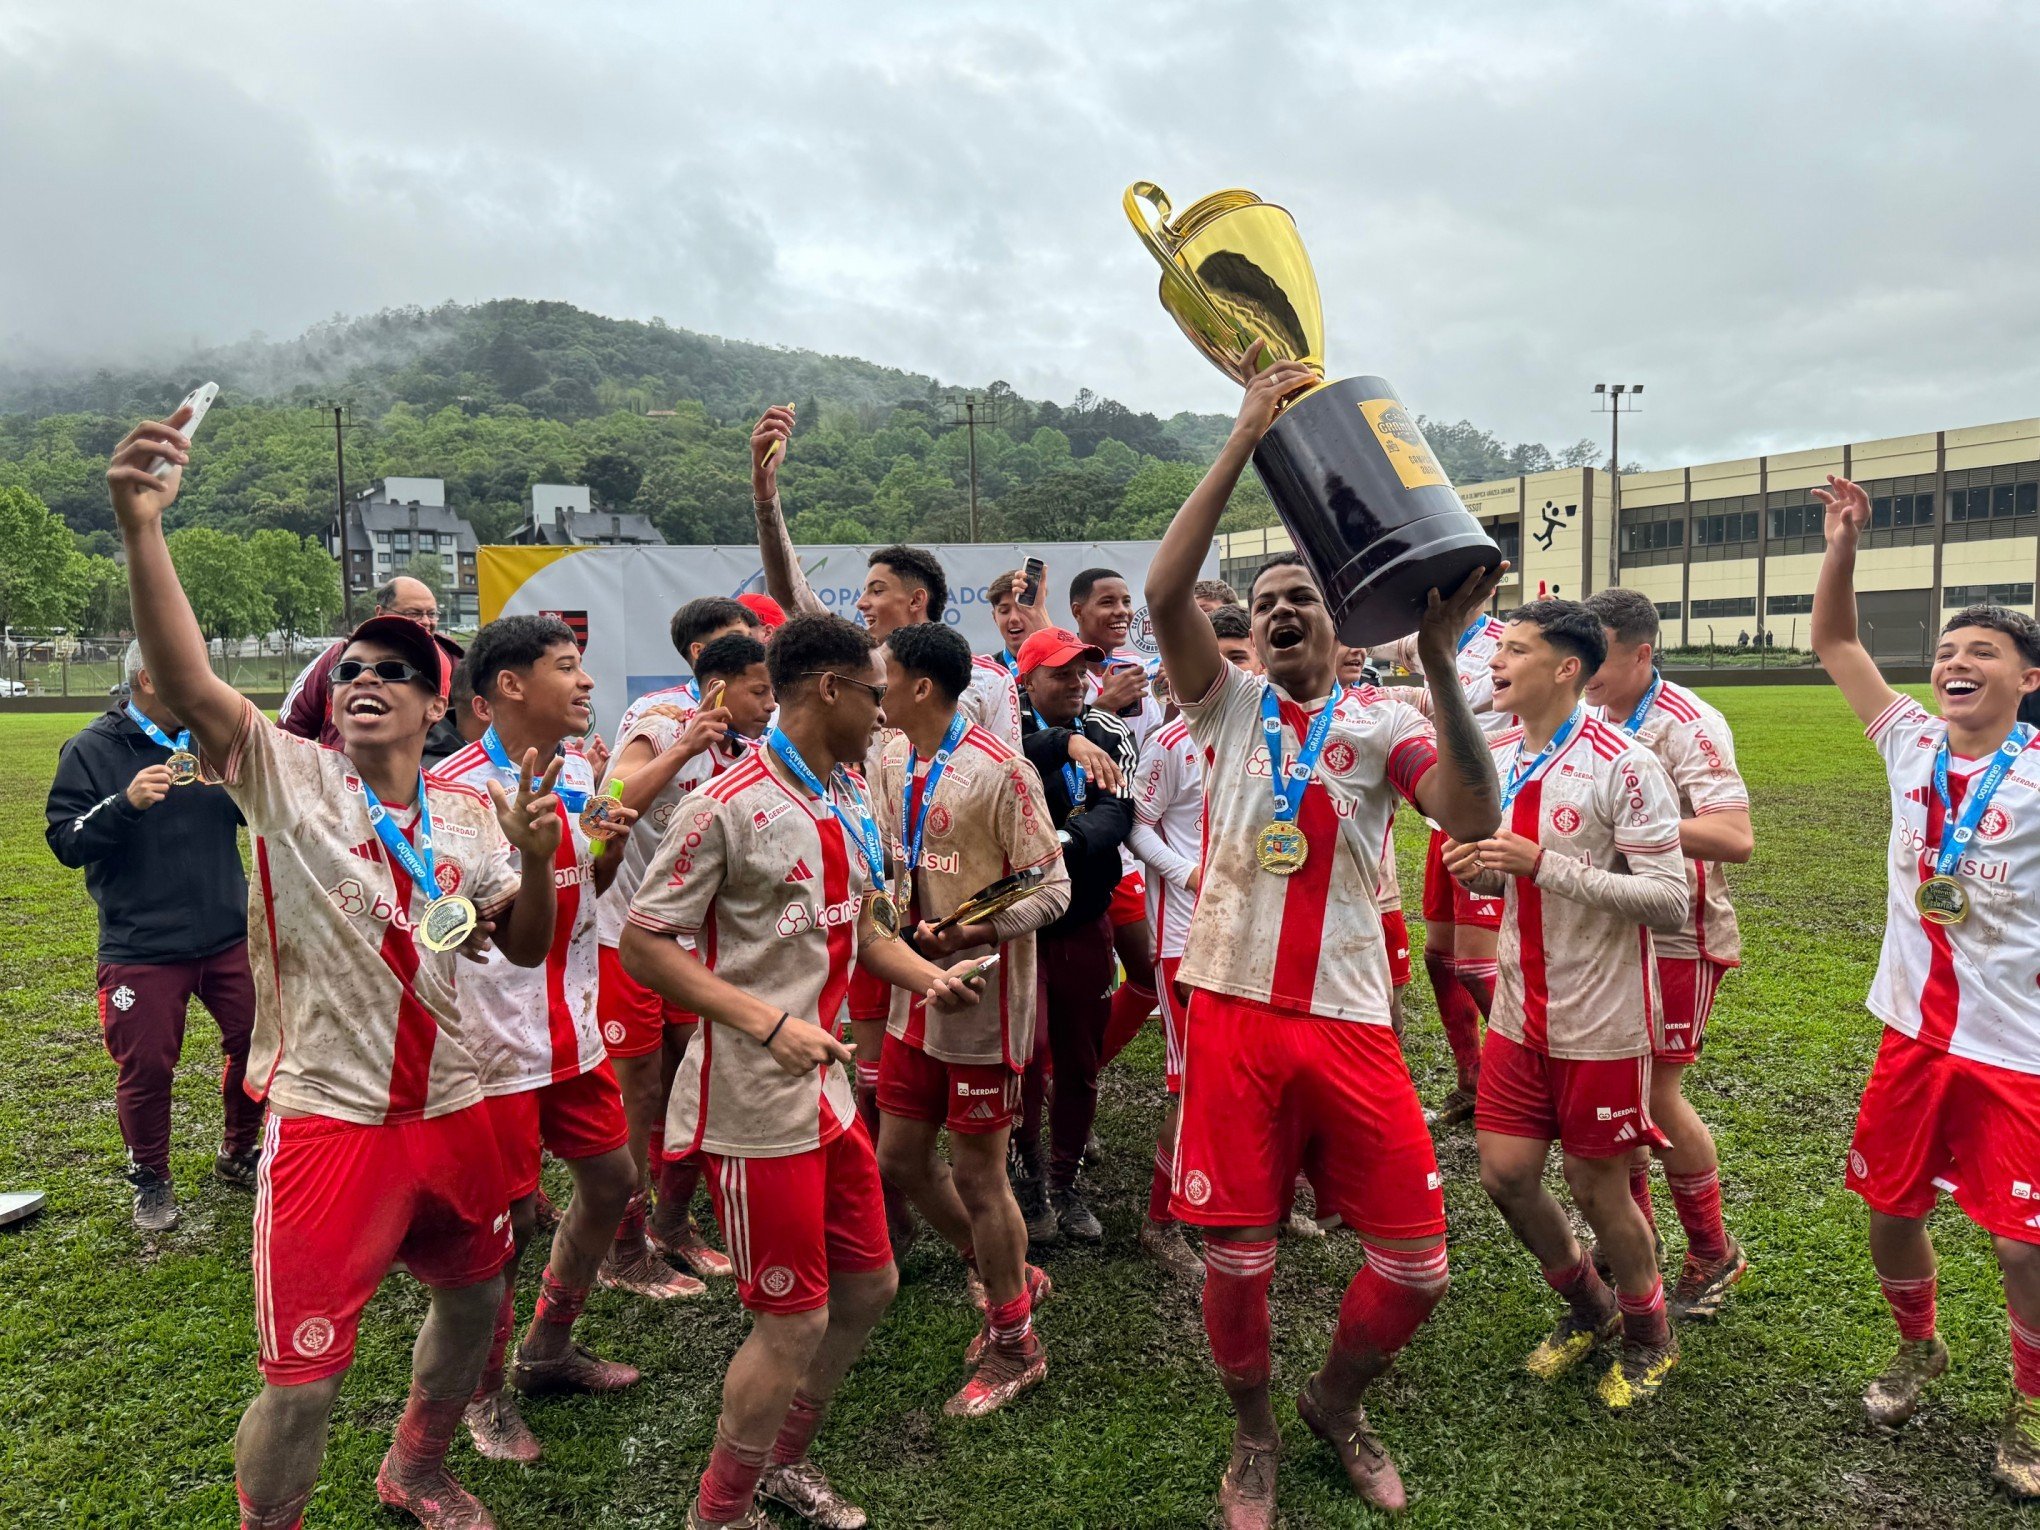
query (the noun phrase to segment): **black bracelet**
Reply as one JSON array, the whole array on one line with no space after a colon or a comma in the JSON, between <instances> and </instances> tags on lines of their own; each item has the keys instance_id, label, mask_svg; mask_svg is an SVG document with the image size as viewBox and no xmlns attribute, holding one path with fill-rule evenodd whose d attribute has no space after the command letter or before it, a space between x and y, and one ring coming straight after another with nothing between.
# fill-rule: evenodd
<instances>
[{"instance_id":1,"label":"black bracelet","mask_svg":"<svg viewBox=\"0 0 2040 1530\"><path fill-rule=\"evenodd\" d=\"M765 1038L761 1041L761 1045L768 1048L773 1040L790 1017L790 1013L783 1010L774 1026Z\"/></svg>"}]
</instances>

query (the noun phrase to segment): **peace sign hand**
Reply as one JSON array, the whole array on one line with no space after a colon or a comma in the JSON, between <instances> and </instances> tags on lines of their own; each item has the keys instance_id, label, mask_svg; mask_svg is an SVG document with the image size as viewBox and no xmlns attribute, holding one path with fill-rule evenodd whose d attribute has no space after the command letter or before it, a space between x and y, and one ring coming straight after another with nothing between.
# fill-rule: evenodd
<instances>
[{"instance_id":1,"label":"peace sign hand","mask_svg":"<svg viewBox=\"0 0 2040 1530\"><path fill-rule=\"evenodd\" d=\"M518 788L514 798L497 779L488 783L498 822L507 841L522 855L549 861L560 844L561 828L557 797L553 793L564 759L556 755L550 760L542 777L534 782L533 773L537 767L537 750L527 750L520 766Z\"/></svg>"}]
</instances>

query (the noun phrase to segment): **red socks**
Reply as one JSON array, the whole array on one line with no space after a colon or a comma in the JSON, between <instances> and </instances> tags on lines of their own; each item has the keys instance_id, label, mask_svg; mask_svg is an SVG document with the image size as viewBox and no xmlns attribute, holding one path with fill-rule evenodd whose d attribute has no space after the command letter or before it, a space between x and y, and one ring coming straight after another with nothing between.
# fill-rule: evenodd
<instances>
[{"instance_id":1,"label":"red socks","mask_svg":"<svg viewBox=\"0 0 2040 1530\"><path fill-rule=\"evenodd\" d=\"M1405 1346L1445 1294L1450 1284L1447 1250L1443 1244L1421 1251L1390 1250L1368 1243L1364 1245L1366 1262L1348 1286L1341 1303L1335 1345L1354 1354L1373 1350L1390 1356Z\"/></svg>"},{"instance_id":2,"label":"red socks","mask_svg":"<svg viewBox=\"0 0 2040 1530\"><path fill-rule=\"evenodd\" d=\"M505 1272L505 1288L497 1315L487 1359L474 1394L474 1401L485 1400L500 1391L505 1383L505 1360L509 1342L514 1332L515 1274L514 1265Z\"/></svg>"},{"instance_id":3,"label":"red socks","mask_svg":"<svg viewBox=\"0 0 2040 1530\"><path fill-rule=\"evenodd\" d=\"M413 1481L439 1473L456 1428L469 1399L463 1397L433 1398L426 1395L414 1380L389 1453L394 1475L401 1481Z\"/></svg>"},{"instance_id":4,"label":"red socks","mask_svg":"<svg viewBox=\"0 0 2040 1530\"><path fill-rule=\"evenodd\" d=\"M1891 1279L1880 1275L1879 1282L1892 1313L1902 1339L1915 1342L1933 1337L1936 1329L1937 1274L1913 1279Z\"/></svg>"},{"instance_id":5,"label":"red socks","mask_svg":"<svg viewBox=\"0 0 2040 1530\"><path fill-rule=\"evenodd\" d=\"M1582 1251L1576 1264L1569 1267L1542 1270L1543 1278L1568 1304L1577 1314L1605 1314L1609 1293L1586 1252Z\"/></svg>"},{"instance_id":6,"label":"red socks","mask_svg":"<svg viewBox=\"0 0 2040 1530\"><path fill-rule=\"evenodd\" d=\"M1630 1167L1628 1179L1631 1196L1642 1213L1644 1220L1654 1239L1656 1235L1656 1223L1650 1176L1650 1164L1647 1158L1640 1166L1633 1163Z\"/></svg>"},{"instance_id":7,"label":"red socks","mask_svg":"<svg viewBox=\"0 0 2040 1530\"><path fill-rule=\"evenodd\" d=\"M880 1068L877 1059L869 1060L859 1057L855 1062L855 1087L856 1107L875 1145L879 1135L880 1117L877 1095Z\"/></svg>"},{"instance_id":8,"label":"red socks","mask_svg":"<svg viewBox=\"0 0 2040 1530\"><path fill-rule=\"evenodd\" d=\"M632 1195L614 1235L611 1258L619 1263L636 1257L644 1248L647 1199L646 1193L641 1189Z\"/></svg>"},{"instance_id":9,"label":"red socks","mask_svg":"<svg viewBox=\"0 0 2040 1530\"><path fill-rule=\"evenodd\" d=\"M1730 1249L1722 1218L1718 1170L1694 1175L1667 1175L1678 1219L1687 1236L1689 1253L1697 1259L1711 1262L1725 1257Z\"/></svg>"},{"instance_id":10,"label":"red socks","mask_svg":"<svg viewBox=\"0 0 2040 1530\"><path fill-rule=\"evenodd\" d=\"M1172 1151L1158 1144L1154 1158L1154 1169L1151 1181L1147 1216L1151 1222L1165 1226L1173 1223L1175 1219L1169 1209L1172 1186L1174 1161Z\"/></svg>"},{"instance_id":11,"label":"red socks","mask_svg":"<svg viewBox=\"0 0 2040 1530\"><path fill-rule=\"evenodd\" d=\"M2013 1382L2017 1391L2026 1398L2040 1398L2040 1328L2023 1323L2016 1314L2008 1314L2010 1319Z\"/></svg>"},{"instance_id":12,"label":"red socks","mask_svg":"<svg viewBox=\"0 0 2040 1530\"><path fill-rule=\"evenodd\" d=\"M772 1464L792 1464L804 1459L827 1413L828 1403L814 1398L803 1390L796 1390L770 1454Z\"/></svg>"},{"instance_id":13,"label":"red socks","mask_svg":"<svg viewBox=\"0 0 2040 1530\"><path fill-rule=\"evenodd\" d=\"M768 1450L741 1444L728 1435L719 1419L715 1443L697 1492L696 1517L707 1524L722 1525L742 1518L752 1508L757 1483L767 1462Z\"/></svg>"},{"instance_id":14,"label":"red socks","mask_svg":"<svg viewBox=\"0 0 2040 1530\"><path fill-rule=\"evenodd\" d=\"M581 1314L589 1294L588 1287L568 1287L557 1281L549 1267L542 1274L541 1293L536 1306L532 1323L534 1329L543 1324L571 1327Z\"/></svg>"},{"instance_id":15,"label":"red socks","mask_svg":"<svg viewBox=\"0 0 2040 1530\"><path fill-rule=\"evenodd\" d=\"M1009 1302L991 1307L988 1313L988 1323L992 1342L1011 1349L1023 1344L1031 1332L1031 1294L1024 1286L1021 1294Z\"/></svg>"},{"instance_id":16,"label":"red socks","mask_svg":"<svg viewBox=\"0 0 2040 1530\"><path fill-rule=\"evenodd\" d=\"M1636 1342L1652 1347L1662 1347L1670 1341L1670 1332L1661 1278L1654 1275L1649 1292L1638 1297L1617 1290L1617 1301L1622 1314L1622 1328L1625 1341Z\"/></svg>"},{"instance_id":17,"label":"red socks","mask_svg":"<svg viewBox=\"0 0 2040 1530\"><path fill-rule=\"evenodd\" d=\"M662 1157L654 1161L654 1170L658 1208L662 1226L682 1224L687 1218L701 1177L702 1161L698 1153L679 1156Z\"/></svg>"},{"instance_id":18,"label":"red socks","mask_svg":"<svg viewBox=\"0 0 2040 1530\"><path fill-rule=\"evenodd\" d=\"M1122 983L1112 997L1107 1027L1101 1049L1100 1068L1110 1063L1139 1034L1155 1011L1157 1003L1156 991L1129 980Z\"/></svg>"},{"instance_id":19,"label":"red socks","mask_svg":"<svg viewBox=\"0 0 2040 1530\"><path fill-rule=\"evenodd\" d=\"M1203 1317L1213 1358L1228 1389L1266 1386L1270 1373L1271 1318L1267 1299L1275 1265L1275 1240L1245 1241L1210 1235L1204 1244L1206 1275L1202 1298Z\"/></svg>"},{"instance_id":20,"label":"red socks","mask_svg":"<svg viewBox=\"0 0 2040 1530\"><path fill-rule=\"evenodd\" d=\"M298 1530L302 1523L303 1511L311 1495L311 1488L276 1505L260 1506L253 1503L237 1481L236 1490L240 1513L241 1530Z\"/></svg>"},{"instance_id":21,"label":"red socks","mask_svg":"<svg viewBox=\"0 0 2040 1530\"><path fill-rule=\"evenodd\" d=\"M1427 951L1424 958L1426 971L1433 988L1446 1038L1454 1059L1458 1088L1470 1092L1477 1086L1479 1068L1481 1012L1474 993L1462 979L1462 963Z\"/></svg>"}]
</instances>

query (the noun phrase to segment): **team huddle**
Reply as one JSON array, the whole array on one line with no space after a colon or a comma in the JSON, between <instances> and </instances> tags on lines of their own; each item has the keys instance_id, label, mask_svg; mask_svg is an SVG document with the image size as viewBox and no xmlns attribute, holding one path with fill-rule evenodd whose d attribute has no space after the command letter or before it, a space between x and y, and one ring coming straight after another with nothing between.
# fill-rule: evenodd
<instances>
[{"instance_id":1,"label":"team huddle","mask_svg":"<svg viewBox=\"0 0 2040 1530\"><path fill-rule=\"evenodd\" d=\"M1340 1224L1362 1245L1328 1350L1294 1403L1364 1501L1393 1512L1407 1494L1365 1397L1448 1292L1445 1198L1432 1133L1471 1122L1484 1189L1557 1297L1552 1330L1522 1361L1546 1380L1591 1366L1594 1395L1622 1411L1674 1384L1683 1327L1719 1313L1750 1265L1724 1221L1715 1143L1681 1088L1741 947L1724 867L1752 856L1751 807L1722 714L1656 670L1656 607L1626 589L1489 614L1502 565L1432 595L1415 634L1373 654L1343 647L1309 566L1278 556L1239 601L1200 572L1232 490L1284 401L1316 374L1279 362L1249 384L1231 438L1161 538L1143 592L1159 668L1125 647L1137 594L1112 570L1084 570L1069 587L1075 631L1050 622L1036 564L991 586L1004 650L977 656L947 623L941 562L911 546L875 552L855 623L828 613L803 579L777 495L794 415L768 409L752 434L752 485L768 598L690 601L671 625L692 682L635 699L609 751L585 745L593 684L563 623L518 615L487 624L457 662L423 625L388 611L358 626L318 676L326 744L281 730L214 675L161 532L187 453L182 414L135 428L109 468L149 692L244 818L255 846L248 935L256 1008L245 1090L268 1108L255 1164L255 1316L263 1383L235 1440L243 1527L300 1525L364 1306L394 1264L429 1289L407 1403L375 1483L381 1500L436 1528L493 1524L444 1459L462 1425L486 1457L542 1461L519 1397L631 1387L639 1371L575 1340L592 1288L680 1302L727 1278L749 1314L687 1525L763 1526L766 1500L827 1528L866 1524L812 1452L835 1393L895 1297L898 1256L922 1229L948 1245L982 1315L944 1411L968 1419L1009 1407L1046 1377L1053 1334L1049 1249L1103 1237L1086 1188L1101 1070L1159 1012L1167 1062L1141 1251L1201 1287L1205 1334L1236 1424L1217 1504L1227 1527L1274 1526L1279 1452L1268 1296L1281 1237ZM1887 929L1869 1006L1886 1027L1847 1163L1900 1340L1864 1400L1877 1425L1902 1425L1946 1367L1925 1218L1943 1189L1994 1238L2010 1309L2014 1390L1995 1473L2015 1494L2040 1497L2040 995L2025 958L2040 911L2015 869L2040 829L2040 780L2020 702L2040 690L2040 626L1995 606L1962 611L1940 638L1932 709L1891 690L1857 639L1852 564L1869 501L1831 479L1814 642L1887 766L1892 804ZM1400 1047L1411 954L1393 855L1398 811L1427 820L1423 958L1455 1064L1454 1088L1426 1111ZM1661 1163L1686 1247L1668 1292L1652 1203L1652 1162ZM514 1329L521 1255L545 1217L557 1218L528 1326ZM543 1154L564 1164L573 1194L556 1213L539 1190ZM427 734L451 719L461 745L427 764ZM1556 1143L1571 1211L1544 1178Z\"/></svg>"}]
</instances>

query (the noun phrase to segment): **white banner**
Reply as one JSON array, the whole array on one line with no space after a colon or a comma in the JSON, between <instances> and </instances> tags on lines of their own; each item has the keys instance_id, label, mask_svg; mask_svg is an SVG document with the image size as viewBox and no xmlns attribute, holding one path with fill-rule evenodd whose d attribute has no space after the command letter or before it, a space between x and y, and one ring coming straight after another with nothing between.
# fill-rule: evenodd
<instances>
[{"instance_id":1,"label":"white banner","mask_svg":"<svg viewBox=\"0 0 2040 1530\"><path fill-rule=\"evenodd\" d=\"M764 591L762 566L754 546L658 546L579 549L523 573L533 548L480 549L485 606L492 583L523 578L502 596L500 615L557 612L585 637L585 665L596 680L596 728L606 734L631 700L690 678L670 639L669 622L676 608L696 597ZM991 653L1002 647L984 591L991 580L1037 555L1047 563L1047 607L1057 625L1071 626L1068 592L1071 577L1088 567L1111 568L1128 580L1137 606L1129 643L1146 655L1156 652L1141 593L1156 543L1143 541L1046 544L938 544L929 548L943 563L951 585L944 621L963 633L976 653ZM808 579L828 608L854 620L872 546L822 545L796 549ZM1216 546L1206 556L1203 575L1217 575ZM489 568L493 554L507 554L497 568Z\"/></svg>"}]
</instances>

